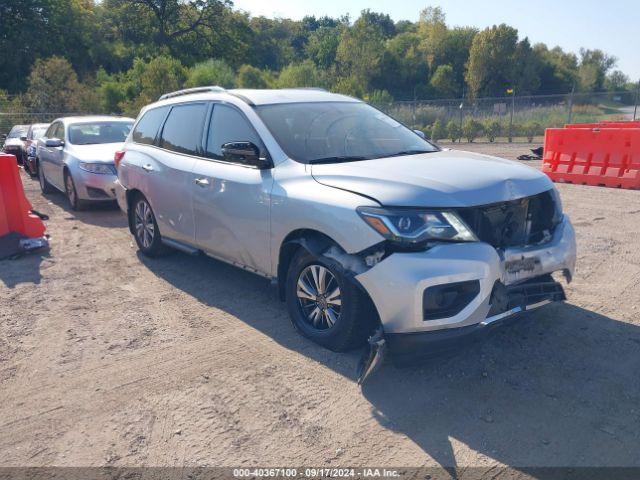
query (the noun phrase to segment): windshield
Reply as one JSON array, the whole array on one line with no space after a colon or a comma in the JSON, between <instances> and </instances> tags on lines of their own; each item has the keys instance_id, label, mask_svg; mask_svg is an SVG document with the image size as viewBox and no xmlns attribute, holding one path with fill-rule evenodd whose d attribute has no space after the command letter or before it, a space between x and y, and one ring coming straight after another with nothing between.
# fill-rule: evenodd
<instances>
[{"instance_id":1,"label":"windshield","mask_svg":"<svg viewBox=\"0 0 640 480\"><path fill-rule=\"evenodd\" d=\"M107 122L99 122L76 124L70 125L68 129L68 136L70 144L82 145L116 143L124 142L133 124L132 122Z\"/></svg>"},{"instance_id":2,"label":"windshield","mask_svg":"<svg viewBox=\"0 0 640 480\"><path fill-rule=\"evenodd\" d=\"M43 126L36 126L32 127L32 129L31 134L33 139L38 139L44 136L45 133L48 128L48 124Z\"/></svg>"},{"instance_id":3,"label":"windshield","mask_svg":"<svg viewBox=\"0 0 640 480\"><path fill-rule=\"evenodd\" d=\"M374 108L364 103L348 102L316 102L310 103L275 104L256 107L256 111L287 155L293 159L305 163L353 161L436 151L437 148L400 123Z\"/></svg>"},{"instance_id":4,"label":"windshield","mask_svg":"<svg viewBox=\"0 0 640 480\"><path fill-rule=\"evenodd\" d=\"M7 136L7 138L18 138L26 135L28 129L28 125L18 125L13 127Z\"/></svg>"}]
</instances>

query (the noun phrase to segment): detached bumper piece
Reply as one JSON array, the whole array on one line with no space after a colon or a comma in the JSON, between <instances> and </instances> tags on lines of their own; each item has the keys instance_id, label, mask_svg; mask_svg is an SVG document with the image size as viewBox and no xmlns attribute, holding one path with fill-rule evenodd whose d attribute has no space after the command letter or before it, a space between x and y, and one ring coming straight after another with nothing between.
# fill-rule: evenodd
<instances>
[{"instance_id":1,"label":"detached bumper piece","mask_svg":"<svg viewBox=\"0 0 640 480\"><path fill-rule=\"evenodd\" d=\"M483 339L492 328L505 323L520 313L532 310L552 302L562 301L566 299L562 285L552 279L551 275L543 275L515 285L507 286L498 281L494 286L490 302L491 307L486 319L479 323L468 326L414 333L392 334L385 334L386 347L394 363L399 366L406 366L418 363L448 352L473 342Z\"/></svg>"}]
</instances>

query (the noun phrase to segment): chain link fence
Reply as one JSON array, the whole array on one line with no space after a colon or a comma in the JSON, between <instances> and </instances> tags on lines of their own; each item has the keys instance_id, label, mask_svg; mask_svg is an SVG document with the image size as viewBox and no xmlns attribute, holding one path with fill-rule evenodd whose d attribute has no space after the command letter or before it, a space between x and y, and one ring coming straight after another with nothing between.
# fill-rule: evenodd
<instances>
[{"instance_id":1,"label":"chain link fence","mask_svg":"<svg viewBox=\"0 0 640 480\"><path fill-rule=\"evenodd\" d=\"M444 139L470 141L520 141L529 142L544 135L544 128L560 127L567 123L580 123L607 120L629 120L633 118L634 108L638 101L636 92L623 92L589 93L573 93L554 95L522 96L512 95L501 97L470 99L466 98L434 100L405 101L376 106L403 123L415 129L423 130L429 138L437 141Z\"/></svg>"},{"instance_id":2,"label":"chain link fence","mask_svg":"<svg viewBox=\"0 0 640 480\"><path fill-rule=\"evenodd\" d=\"M528 96L509 95L504 97L480 98L473 100L467 98L432 100L402 101L376 106L408 126L424 131L428 138L435 140L492 141L502 142L507 141L524 142L538 140L543 136L545 128L562 126L567 123L591 122L605 120L628 120L633 118L634 108L638 102L638 95L633 91L598 93L572 93L556 95ZM1 96L0 101L0 135L7 134L14 124L48 123L57 117L78 114L70 112L31 112L24 106L20 96Z\"/></svg>"}]
</instances>

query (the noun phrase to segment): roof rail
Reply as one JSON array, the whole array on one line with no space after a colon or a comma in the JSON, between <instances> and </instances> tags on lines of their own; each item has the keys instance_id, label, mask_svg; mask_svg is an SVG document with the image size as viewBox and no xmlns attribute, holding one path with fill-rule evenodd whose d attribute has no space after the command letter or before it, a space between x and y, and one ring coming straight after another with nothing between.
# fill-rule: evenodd
<instances>
[{"instance_id":1,"label":"roof rail","mask_svg":"<svg viewBox=\"0 0 640 480\"><path fill-rule=\"evenodd\" d=\"M198 87L180 90L164 94L159 97L159 100L162 100L179 96L199 93L212 92L223 92L226 90L219 86L204 86L202 87Z\"/></svg>"},{"instance_id":2,"label":"roof rail","mask_svg":"<svg viewBox=\"0 0 640 480\"><path fill-rule=\"evenodd\" d=\"M318 87L293 87L292 90L310 90L327 92L328 91L324 88Z\"/></svg>"}]
</instances>

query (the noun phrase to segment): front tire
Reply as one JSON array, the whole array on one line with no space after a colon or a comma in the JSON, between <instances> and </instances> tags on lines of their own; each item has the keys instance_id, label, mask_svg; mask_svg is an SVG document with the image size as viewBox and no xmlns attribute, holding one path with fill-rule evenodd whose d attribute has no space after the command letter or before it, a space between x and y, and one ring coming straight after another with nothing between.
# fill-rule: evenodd
<instances>
[{"instance_id":1,"label":"front tire","mask_svg":"<svg viewBox=\"0 0 640 480\"><path fill-rule=\"evenodd\" d=\"M81 210L85 205L83 201L78 198L77 191L73 179L71 175L68 171L65 171L64 179L65 185L65 192L70 205L71 209L75 211Z\"/></svg>"},{"instance_id":2,"label":"front tire","mask_svg":"<svg viewBox=\"0 0 640 480\"><path fill-rule=\"evenodd\" d=\"M375 314L370 307L366 297L350 279L346 278L339 267L322 256L318 257L301 248L296 254L290 265L286 281L286 298L288 310L293 324L303 335L315 342L331 350L339 352L350 350L365 343L372 329Z\"/></svg>"},{"instance_id":3,"label":"front tire","mask_svg":"<svg viewBox=\"0 0 640 480\"><path fill-rule=\"evenodd\" d=\"M38 177L40 186L42 193L46 194L50 194L55 192L54 188L47 180L43 170L39 164L39 161L37 161L37 165Z\"/></svg>"},{"instance_id":4,"label":"front tire","mask_svg":"<svg viewBox=\"0 0 640 480\"><path fill-rule=\"evenodd\" d=\"M155 217L155 215L148 201L143 195L139 194L134 199L131 206L131 224L135 239L139 249L145 256L152 257L160 256L164 254L168 251L167 247L163 245L159 229Z\"/></svg>"}]
</instances>

